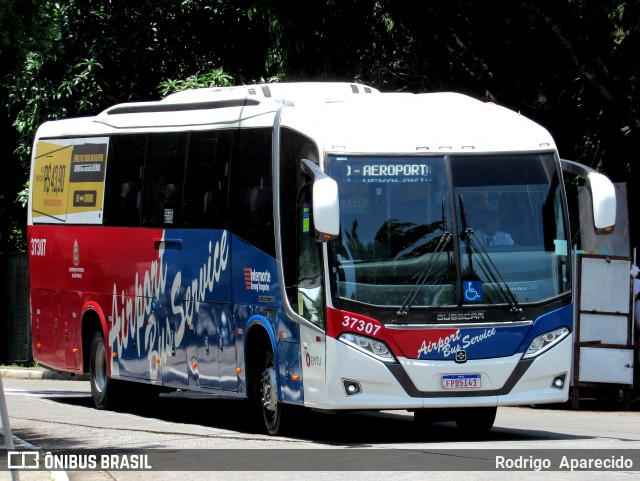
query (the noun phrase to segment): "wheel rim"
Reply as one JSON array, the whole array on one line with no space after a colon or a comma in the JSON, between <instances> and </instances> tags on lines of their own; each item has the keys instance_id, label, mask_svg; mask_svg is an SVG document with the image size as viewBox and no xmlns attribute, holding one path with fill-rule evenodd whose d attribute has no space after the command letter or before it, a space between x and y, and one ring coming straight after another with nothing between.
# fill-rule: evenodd
<instances>
[{"instance_id":1,"label":"wheel rim","mask_svg":"<svg viewBox=\"0 0 640 481\"><path fill-rule=\"evenodd\" d=\"M262 377L262 403L264 408L269 411L275 412L277 408L277 388L275 370L272 365L264 370Z\"/></svg>"},{"instance_id":2,"label":"wheel rim","mask_svg":"<svg viewBox=\"0 0 640 481\"><path fill-rule=\"evenodd\" d=\"M95 353L94 366L94 384L96 388L99 392L103 392L105 390L107 377L106 360L106 353L105 348L103 343L99 343L96 347Z\"/></svg>"},{"instance_id":3,"label":"wheel rim","mask_svg":"<svg viewBox=\"0 0 640 481\"><path fill-rule=\"evenodd\" d=\"M264 417L266 422L269 426L273 426L276 423L278 414L277 387L276 374L273 365L269 365L263 372L262 377L262 404Z\"/></svg>"}]
</instances>

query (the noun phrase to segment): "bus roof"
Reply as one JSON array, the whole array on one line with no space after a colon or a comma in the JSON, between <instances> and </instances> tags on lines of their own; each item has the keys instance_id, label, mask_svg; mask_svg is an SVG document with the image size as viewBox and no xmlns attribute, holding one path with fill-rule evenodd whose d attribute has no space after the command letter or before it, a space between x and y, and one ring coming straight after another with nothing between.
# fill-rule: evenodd
<instances>
[{"instance_id":1,"label":"bus roof","mask_svg":"<svg viewBox=\"0 0 640 481\"><path fill-rule=\"evenodd\" d=\"M253 98L259 100L269 100L283 102L296 103L308 101L321 102L337 101L358 94L364 94L379 93L379 91L369 86L352 83L324 82L300 82L298 83L278 83L241 86L207 88L188 90L172 94L166 97L162 102L171 103L200 102L210 100L214 97L222 99L247 98Z\"/></svg>"},{"instance_id":2,"label":"bus roof","mask_svg":"<svg viewBox=\"0 0 640 481\"><path fill-rule=\"evenodd\" d=\"M491 103L486 103L461 94L447 92L422 94L384 93L360 84L312 82L252 85L248 86L198 89L175 93L160 101L117 104L96 116L47 122L40 127L36 137L88 136L132 132L176 131L197 129L272 126L277 112L283 107L281 123L315 139L327 152L376 153L428 153L529 151L554 150L555 145L551 136L544 128L515 112Z\"/></svg>"},{"instance_id":3,"label":"bus roof","mask_svg":"<svg viewBox=\"0 0 640 481\"><path fill-rule=\"evenodd\" d=\"M410 94L387 93L369 97L352 98L339 103L330 103L314 107L304 106L283 111L282 123L310 135L323 145L325 152L378 153L456 153L523 151L551 151L556 149L553 138L545 128L518 113L490 102L483 102L462 94L447 92L442 93Z\"/></svg>"}]
</instances>

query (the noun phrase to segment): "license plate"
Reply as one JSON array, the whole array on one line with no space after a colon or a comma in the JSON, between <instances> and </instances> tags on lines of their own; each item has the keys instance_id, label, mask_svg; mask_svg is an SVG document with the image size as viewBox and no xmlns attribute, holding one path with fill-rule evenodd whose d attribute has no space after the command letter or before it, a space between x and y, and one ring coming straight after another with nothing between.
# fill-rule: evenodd
<instances>
[{"instance_id":1,"label":"license plate","mask_svg":"<svg viewBox=\"0 0 640 481\"><path fill-rule=\"evenodd\" d=\"M442 385L443 389L473 389L481 387L481 374L457 374L455 375L442 375Z\"/></svg>"}]
</instances>

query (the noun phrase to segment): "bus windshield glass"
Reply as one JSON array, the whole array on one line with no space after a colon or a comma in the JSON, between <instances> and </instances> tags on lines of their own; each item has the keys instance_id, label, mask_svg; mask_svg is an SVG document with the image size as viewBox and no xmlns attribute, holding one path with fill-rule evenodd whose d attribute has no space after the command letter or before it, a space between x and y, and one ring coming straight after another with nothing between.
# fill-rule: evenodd
<instances>
[{"instance_id":1,"label":"bus windshield glass","mask_svg":"<svg viewBox=\"0 0 640 481\"><path fill-rule=\"evenodd\" d=\"M328 157L328 172L339 184L341 236L332 243L330 261L334 279L334 296L373 305L407 307L446 306L469 304L518 304L536 302L557 296L569 289L569 275L562 195L554 155L513 155L394 157L336 156Z\"/></svg>"}]
</instances>

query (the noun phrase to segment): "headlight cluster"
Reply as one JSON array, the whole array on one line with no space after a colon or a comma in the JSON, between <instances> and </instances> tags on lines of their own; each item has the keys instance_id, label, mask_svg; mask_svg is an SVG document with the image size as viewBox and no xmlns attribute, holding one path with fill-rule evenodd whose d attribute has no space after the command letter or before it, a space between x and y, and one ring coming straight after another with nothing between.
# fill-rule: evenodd
<instances>
[{"instance_id":1,"label":"headlight cluster","mask_svg":"<svg viewBox=\"0 0 640 481\"><path fill-rule=\"evenodd\" d=\"M396 362L395 358L385 343L371 338L350 333L342 333L338 339L346 344L371 356L383 362Z\"/></svg>"},{"instance_id":2,"label":"headlight cluster","mask_svg":"<svg viewBox=\"0 0 640 481\"><path fill-rule=\"evenodd\" d=\"M538 336L533 339L523 357L523 359L532 358L537 356L551 348L569 335L570 331L567 327L562 327Z\"/></svg>"}]
</instances>

